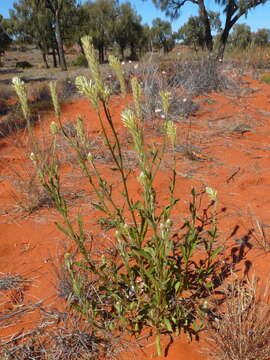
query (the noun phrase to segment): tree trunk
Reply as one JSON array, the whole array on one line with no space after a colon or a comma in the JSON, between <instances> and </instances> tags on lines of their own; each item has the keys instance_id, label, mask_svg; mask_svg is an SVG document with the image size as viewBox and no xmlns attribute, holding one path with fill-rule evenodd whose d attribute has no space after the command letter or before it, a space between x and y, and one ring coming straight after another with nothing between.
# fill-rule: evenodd
<instances>
[{"instance_id":1,"label":"tree trunk","mask_svg":"<svg viewBox=\"0 0 270 360\"><path fill-rule=\"evenodd\" d=\"M42 52L42 57L45 64L46 69L50 68L49 67L48 61L47 60L46 53Z\"/></svg>"},{"instance_id":2,"label":"tree trunk","mask_svg":"<svg viewBox=\"0 0 270 360\"><path fill-rule=\"evenodd\" d=\"M229 29L227 28L225 28L222 33L220 38L219 43L217 54L217 58L221 60L223 59L224 55L225 49L227 42L229 34Z\"/></svg>"},{"instance_id":3,"label":"tree trunk","mask_svg":"<svg viewBox=\"0 0 270 360\"><path fill-rule=\"evenodd\" d=\"M212 52L213 48L213 40L211 32L211 27L208 13L205 7L204 0L198 0L198 4L200 11L200 16L203 22L205 31L205 43L207 48L209 52Z\"/></svg>"},{"instance_id":4,"label":"tree trunk","mask_svg":"<svg viewBox=\"0 0 270 360\"><path fill-rule=\"evenodd\" d=\"M125 47L124 46L120 46L120 52L122 61L126 60L125 59L124 53Z\"/></svg>"},{"instance_id":5,"label":"tree trunk","mask_svg":"<svg viewBox=\"0 0 270 360\"><path fill-rule=\"evenodd\" d=\"M131 52L130 56L131 60L136 60L137 58L137 56L135 46L133 42L131 42L130 45Z\"/></svg>"},{"instance_id":6,"label":"tree trunk","mask_svg":"<svg viewBox=\"0 0 270 360\"><path fill-rule=\"evenodd\" d=\"M225 26L220 38L219 43L217 56L219 59L223 59L225 49L229 35L230 31L235 24L241 16L242 15L238 14L232 20L230 15L225 24Z\"/></svg>"},{"instance_id":7,"label":"tree trunk","mask_svg":"<svg viewBox=\"0 0 270 360\"><path fill-rule=\"evenodd\" d=\"M54 68L57 68L58 64L57 63L56 50L54 46L53 45L52 52L53 60L53 64Z\"/></svg>"},{"instance_id":8,"label":"tree trunk","mask_svg":"<svg viewBox=\"0 0 270 360\"><path fill-rule=\"evenodd\" d=\"M82 43L81 39L79 39L78 42L78 44L80 48L82 55L85 55L84 49Z\"/></svg>"},{"instance_id":9,"label":"tree trunk","mask_svg":"<svg viewBox=\"0 0 270 360\"><path fill-rule=\"evenodd\" d=\"M103 64L105 59L104 58L104 49L103 45L101 45L98 47L99 57L99 63L102 64Z\"/></svg>"},{"instance_id":10,"label":"tree trunk","mask_svg":"<svg viewBox=\"0 0 270 360\"><path fill-rule=\"evenodd\" d=\"M63 71L66 71L67 69L67 68L64 51L62 39L60 28L59 15L58 9L55 14L55 31L56 39L58 47L59 53L59 58L60 66Z\"/></svg>"}]
</instances>

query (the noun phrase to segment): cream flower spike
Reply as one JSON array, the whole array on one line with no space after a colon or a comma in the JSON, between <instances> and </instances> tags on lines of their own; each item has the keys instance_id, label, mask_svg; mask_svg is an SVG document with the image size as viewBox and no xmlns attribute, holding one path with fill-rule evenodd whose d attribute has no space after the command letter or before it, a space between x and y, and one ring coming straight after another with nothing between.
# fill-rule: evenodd
<instances>
[{"instance_id":1,"label":"cream flower spike","mask_svg":"<svg viewBox=\"0 0 270 360\"><path fill-rule=\"evenodd\" d=\"M28 103L26 92L25 83L18 77L14 77L12 80L12 85L16 92L19 99L20 103L23 113L25 119L28 120L29 120L30 116L30 109Z\"/></svg>"}]
</instances>

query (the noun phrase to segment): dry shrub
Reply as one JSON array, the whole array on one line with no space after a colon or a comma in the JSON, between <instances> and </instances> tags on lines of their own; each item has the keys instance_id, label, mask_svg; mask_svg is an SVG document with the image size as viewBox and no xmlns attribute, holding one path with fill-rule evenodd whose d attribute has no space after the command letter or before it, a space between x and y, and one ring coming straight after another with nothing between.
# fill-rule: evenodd
<instances>
[{"instance_id":1,"label":"dry shrub","mask_svg":"<svg viewBox=\"0 0 270 360\"><path fill-rule=\"evenodd\" d=\"M10 86L8 83L8 85L2 84L0 84L0 96L1 100L7 100L13 98L15 98L16 95L14 91Z\"/></svg>"},{"instance_id":2,"label":"dry shrub","mask_svg":"<svg viewBox=\"0 0 270 360\"><path fill-rule=\"evenodd\" d=\"M28 87L29 91L30 105L31 113L34 114L38 114L42 111L52 110L53 108L49 89L48 84L40 82L36 83L34 83L29 86Z\"/></svg>"},{"instance_id":3,"label":"dry shrub","mask_svg":"<svg viewBox=\"0 0 270 360\"><path fill-rule=\"evenodd\" d=\"M163 115L158 112L162 107L162 101L160 95L160 91L169 91L171 94L170 106L168 115L170 120L179 121L183 117L187 116L196 112L199 106L186 94L173 84L168 82L168 76L166 72L161 73L159 64L152 62L138 64L138 67L134 73L140 80L143 88L144 98L142 106L143 114L145 119L153 119L153 117Z\"/></svg>"},{"instance_id":4,"label":"dry shrub","mask_svg":"<svg viewBox=\"0 0 270 360\"><path fill-rule=\"evenodd\" d=\"M73 78L69 78L69 77L62 80L58 81L59 94L59 98L60 102L65 102L75 97L80 97L80 93L79 95L75 85L75 79Z\"/></svg>"},{"instance_id":5,"label":"dry shrub","mask_svg":"<svg viewBox=\"0 0 270 360\"><path fill-rule=\"evenodd\" d=\"M31 86L28 86L29 92L29 97L32 101L33 102L48 101L52 100L51 99L49 88L47 83L41 82L37 82L35 83L31 83Z\"/></svg>"},{"instance_id":6,"label":"dry shrub","mask_svg":"<svg viewBox=\"0 0 270 360\"><path fill-rule=\"evenodd\" d=\"M24 211L31 213L43 207L52 207L53 205L51 200L48 195L40 185L36 173L32 172L28 169L26 174L22 175L14 169L13 172L14 174L12 178L12 182L14 187L14 191L12 192L12 196L16 204L16 206L19 210Z\"/></svg>"},{"instance_id":7,"label":"dry shrub","mask_svg":"<svg viewBox=\"0 0 270 360\"><path fill-rule=\"evenodd\" d=\"M255 216L254 214L250 213L250 215L252 227L251 232L252 230L251 236L252 234L252 241L255 247L259 249L264 251L266 253L270 252L270 242L269 225L263 223L262 220Z\"/></svg>"},{"instance_id":8,"label":"dry shrub","mask_svg":"<svg viewBox=\"0 0 270 360\"><path fill-rule=\"evenodd\" d=\"M220 360L269 360L270 352L270 317L269 294L266 290L264 294L259 296L257 287L257 283L254 279L250 282L246 283L235 281L228 285L224 298L223 304L219 306L216 312L212 313L212 320L208 322L208 337L207 341L209 350L209 357Z\"/></svg>"},{"instance_id":9,"label":"dry shrub","mask_svg":"<svg viewBox=\"0 0 270 360\"><path fill-rule=\"evenodd\" d=\"M9 136L26 127L26 122L25 120L21 118L19 109L14 108L7 116L5 116L0 123L0 139L5 138ZM33 121L34 123L37 119L33 117Z\"/></svg>"},{"instance_id":10,"label":"dry shrub","mask_svg":"<svg viewBox=\"0 0 270 360\"><path fill-rule=\"evenodd\" d=\"M28 334L26 332L24 341L20 342L11 340L0 350L0 358L4 360L84 360L112 358L116 358L116 355L121 351L126 348L119 338L112 335L104 334L104 337L98 337L92 331L88 325L81 326L81 319L72 312L64 313L55 313L47 312L43 309L43 313L47 314L39 326ZM57 326L44 327L42 324L51 324L57 322Z\"/></svg>"},{"instance_id":11,"label":"dry shrub","mask_svg":"<svg viewBox=\"0 0 270 360\"><path fill-rule=\"evenodd\" d=\"M0 116L5 115L7 114L9 110L9 106L8 105L5 101L0 99Z\"/></svg>"},{"instance_id":12,"label":"dry shrub","mask_svg":"<svg viewBox=\"0 0 270 360\"><path fill-rule=\"evenodd\" d=\"M232 80L223 74L222 73L222 65L214 58L208 56L193 60L194 59L189 58L182 61L172 62L169 70L170 74L168 79L168 83L171 87L180 88L184 88L191 96L196 96L204 94L215 91L222 91L235 86Z\"/></svg>"}]
</instances>

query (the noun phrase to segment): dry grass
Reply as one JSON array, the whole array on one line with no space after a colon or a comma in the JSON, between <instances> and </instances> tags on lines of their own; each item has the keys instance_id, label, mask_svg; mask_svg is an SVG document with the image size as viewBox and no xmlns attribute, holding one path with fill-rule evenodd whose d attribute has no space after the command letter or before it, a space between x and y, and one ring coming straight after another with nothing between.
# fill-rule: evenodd
<instances>
[{"instance_id":1,"label":"dry grass","mask_svg":"<svg viewBox=\"0 0 270 360\"><path fill-rule=\"evenodd\" d=\"M47 311L41 308L44 317L38 326L33 330L20 335L24 342L18 342L17 338L15 337L3 344L0 349L0 360L11 360L78 360L95 359L95 360L108 358L113 359L117 359L117 354L127 348L125 343L119 337L108 334L98 335L93 332L90 326L82 325L82 319L72 311L61 313Z\"/></svg>"},{"instance_id":2,"label":"dry grass","mask_svg":"<svg viewBox=\"0 0 270 360\"><path fill-rule=\"evenodd\" d=\"M269 295L268 288L261 296L257 287L257 281L253 280L248 283L244 283L237 280L228 285L224 293L224 298L221 305L218 305L216 311L211 313L211 320L208 320L207 329L208 356L213 359L222 360L269 360L270 352L270 316Z\"/></svg>"},{"instance_id":3,"label":"dry grass","mask_svg":"<svg viewBox=\"0 0 270 360\"><path fill-rule=\"evenodd\" d=\"M252 241L255 247L259 249L264 251L266 253L270 252L270 240L269 231L270 225L264 224L259 218L252 214L250 214L251 221L252 227L252 234L251 232L252 237Z\"/></svg>"},{"instance_id":4,"label":"dry grass","mask_svg":"<svg viewBox=\"0 0 270 360\"><path fill-rule=\"evenodd\" d=\"M22 286L27 280L26 280L20 275L11 274L7 274L1 273L0 280L0 290L8 290L21 288Z\"/></svg>"}]
</instances>

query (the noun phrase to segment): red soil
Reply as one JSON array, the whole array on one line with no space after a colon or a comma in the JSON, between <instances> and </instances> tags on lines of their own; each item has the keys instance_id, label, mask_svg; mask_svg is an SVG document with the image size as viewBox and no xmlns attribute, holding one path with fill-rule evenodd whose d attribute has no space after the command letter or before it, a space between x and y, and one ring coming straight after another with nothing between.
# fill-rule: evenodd
<instances>
[{"instance_id":1,"label":"red soil","mask_svg":"<svg viewBox=\"0 0 270 360\"><path fill-rule=\"evenodd\" d=\"M182 217L186 212L192 186L199 188L206 185L214 188L218 191L219 207L225 209L220 215L219 224L220 238L225 240L228 246L236 246L239 239L248 234L252 226L251 213L266 225L270 225L270 175L270 86L248 78L239 94L212 94L199 100L201 104L199 112L190 118L190 123L184 122L178 124L178 144L183 145L189 140L194 149L195 160L191 160L182 152L177 152L177 170L178 174L176 192L181 199L178 211L174 216L176 226L181 224ZM15 206L14 193L20 196L14 189L12 181L16 172L27 179L31 170L31 164L25 149L20 146L25 142L24 133L0 140L0 167L1 171L0 184L1 211L0 220L0 273L18 274L32 281L19 291L0 291L0 333L4 343L12 336L31 330L42 317L38 310L14 319L8 315L44 298L43 308L50 309L61 306L61 300L56 295L57 277L53 266L59 263L65 250L63 246L69 247L62 233L57 230L53 222L59 218L54 209L43 208L30 214L21 211ZM270 268L270 254L254 247L246 250L244 258L237 266L238 276L251 278L253 272L263 283L267 278ZM86 100L79 99L62 106L63 122L73 121L79 115L83 116L92 137L98 137L99 127L97 117ZM200 354L201 344L196 342L188 343L184 336L175 340L168 353L167 360L182 359L196 360L205 359L205 355ZM89 205L92 194L87 197L79 198L73 201L72 211L90 214L85 220L98 240L103 238L100 229L96 224L98 214ZM170 164L168 160L156 183L160 194L158 198L161 204L166 200L167 182ZM66 163L62 166L65 176L65 185L85 190L86 186L80 178L70 177L70 165ZM121 99L116 97L112 101L111 109L116 126L120 125L120 114L125 105ZM144 351L126 354L122 358L149 360L155 346L147 346ZM53 114L42 118L42 125L37 126L36 133L40 138L48 133L48 126L53 119ZM141 193L135 175L129 183L135 198ZM114 175L105 163L100 162L100 169L115 182ZM158 134L147 128L147 141L160 141ZM129 142L125 130L122 126L119 130L123 143ZM251 264L249 273L245 264ZM254 243L252 237L249 242ZM3 322L2 315L6 318Z\"/></svg>"}]
</instances>

